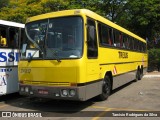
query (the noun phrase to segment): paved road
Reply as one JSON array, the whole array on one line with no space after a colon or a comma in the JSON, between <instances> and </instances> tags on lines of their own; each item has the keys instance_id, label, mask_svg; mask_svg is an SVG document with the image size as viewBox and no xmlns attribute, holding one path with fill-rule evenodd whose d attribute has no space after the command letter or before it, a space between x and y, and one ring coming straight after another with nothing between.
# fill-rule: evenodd
<instances>
[{"instance_id":1,"label":"paved road","mask_svg":"<svg viewBox=\"0 0 160 120\"><path fill-rule=\"evenodd\" d=\"M13 94L5 96L1 96L0 103L0 111L16 111L21 114L11 114L15 117L17 116L15 115L24 115L23 117L25 117L25 114L29 115L31 116L33 112L38 116L43 115L41 116L46 116L48 117L37 118L37 120L50 120L54 119L59 120L63 120L67 119L68 120L72 119L78 120L83 118L84 119L93 119L91 120L106 119L107 116L109 120L110 119L118 119L116 120L123 119L127 119L125 120L131 119L135 119L135 117L126 117L127 115L134 116L139 116L143 115L153 116L151 117L138 117L141 119L160 119L160 117L155 117L158 115L160 116L160 112L154 112L156 111L160 111L160 80L159 73L147 73L143 78L143 79L137 82L131 82L113 91L112 95L110 96L108 100L104 101L98 101L98 100L94 98L85 102L66 101L48 100L43 100L39 99L32 101L30 101L28 97L20 96L17 94ZM10 120L15 119L23 119L21 118L3 118L4 119ZM34 118L22 118L24 119L30 120ZM139 112L137 114L136 111L138 111ZM124 117L119 117L122 116Z\"/></svg>"}]
</instances>

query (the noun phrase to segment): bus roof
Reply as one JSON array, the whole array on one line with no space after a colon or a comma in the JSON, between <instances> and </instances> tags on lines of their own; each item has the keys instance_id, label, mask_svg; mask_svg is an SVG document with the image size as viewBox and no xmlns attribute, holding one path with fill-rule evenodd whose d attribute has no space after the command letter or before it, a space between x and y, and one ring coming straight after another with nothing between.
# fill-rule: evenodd
<instances>
[{"instance_id":1,"label":"bus roof","mask_svg":"<svg viewBox=\"0 0 160 120\"><path fill-rule=\"evenodd\" d=\"M12 22L10 21L0 20L0 25L4 25L8 26L17 27L24 28L25 25L21 23Z\"/></svg>"},{"instance_id":2,"label":"bus roof","mask_svg":"<svg viewBox=\"0 0 160 120\"><path fill-rule=\"evenodd\" d=\"M115 23L114 23L106 18L103 17L99 15L94 12L91 11L87 9L75 9L71 10L65 10L61 11L53 12L48 13L35 16L27 19L27 23L28 22L39 20L50 18L59 17L67 16L76 15L85 15L96 20L108 25L109 26L118 30L137 39L141 41L146 42L144 39L138 36L124 28L120 26Z\"/></svg>"}]
</instances>

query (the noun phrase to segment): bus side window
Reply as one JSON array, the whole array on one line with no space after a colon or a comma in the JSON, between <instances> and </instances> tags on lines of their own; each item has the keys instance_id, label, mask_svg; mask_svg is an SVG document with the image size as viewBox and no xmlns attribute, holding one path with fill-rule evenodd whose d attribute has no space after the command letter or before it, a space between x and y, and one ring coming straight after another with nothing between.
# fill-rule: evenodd
<instances>
[{"instance_id":1,"label":"bus side window","mask_svg":"<svg viewBox=\"0 0 160 120\"><path fill-rule=\"evenodd\" d=\"M1 36L1 45L2 47L6 47L7 43L7 39L5 37Z\"/></svg>"},{"instance_id":2,"label":"bus side window","mask_svg":"<svg viewBox=\"0 0 160 120\"><path fill-rule=\"evenodd\" d=\"M109 28L109 34L108 32L109 36L108 40L110 45L113 45L114 38L113 35L113 29L111 28Z\"/></svg>"},{"instance_id":3,"label":"bus side window","mask_svg":"<svg viewBox=\"0 0 160 120\"><path fill-rule=\"evenodd\" d=\"M118 47L122 48L123 46L123 34L119 31L114 29L114 46L117 47Z\"/></svg>"},{"instance_id":4,"label":"bus side window","mask_svg":"<svg viewBox=\"0 0 160 120\"><path fill-rule=\"evenodd\" d=\"M127 35L124 35L124 45L125 49L129 49L129 40Z\"/></svg>"},{"instance_id":5,"label":"bus side window","mask_svg":"<svg viewBox=\"0 0 160 120\"><path fill-rule=\"evenodd\" d=\"M0 46L3 47L7 47L7 34L5 33L7 33L5 28L1 27L0 30Z\"/></svg>"},{"instance_id":6,"label":"bus side window","mask_svg":"<svg viewBox=\"0 0 160 120\"><path fill-rule=\"evenodd\" d=\"M119 37L120 47L123 48L124 48L123 39L123 35L120 31L119 33Z\"/></svg>"},{"instance_id":7,"label":"bus side window","mask_svg":"<svg viewBox=\"0 0 160 120\"><path fill-rule=\"evenodd\" d=\"M134 45L132 37L129 37L130 45L129 43L130 49L131 50L133 50Z\"/></svg>"},{"instance_id":8,"label":"bus side window","mask_svg":"<svg viewBox=\"0 0 160 120\"><path fill-rule=\"evenodd\" d=\"M8 46L11 48L18 48L18 46L19 40L18 42L19 38L19 29L17 28L9 28L9 37Z\"/></svg>"},{"instance_id":9,"label":"bus side window","mask_svg":"<svg viewBox=\"0 0 160 120\"><path fill-rule=\"evenodd\" d=\"M87 25L87 48L88 46L87 54L88 58L97 58L98 54L98 50L97 41L96 29L95 22L93 20L89 19L88 18Z\"/></svg>"},{"instance_id":10,"label":"bus side window","mask_svg":"<svg viewBox=\"0 0 160 120\"><path fill-rule=\"evenodd\" d=\"M114 45L115 47L119 47L120 46L119 43L119 32L118 31L114 29Z\"/></svg>"},{"instance_id":11,"label":"bus side window","mask_svg":"<svg viewBox=\"0 0 160 120\"><path fill-rule=\"evenodd\" d=\"M101 24L99 22L98 26L99 36L100 44L103 46L107 45L111 45L112 44L109 36L109 30L107 25Z\"/></svg>"}]
</instances>

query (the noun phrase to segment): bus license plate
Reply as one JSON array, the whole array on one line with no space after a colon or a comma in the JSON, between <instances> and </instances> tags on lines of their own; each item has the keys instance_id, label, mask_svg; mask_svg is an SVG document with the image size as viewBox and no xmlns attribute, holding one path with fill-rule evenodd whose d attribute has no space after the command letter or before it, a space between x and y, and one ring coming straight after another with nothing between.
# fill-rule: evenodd
<instances>
[{"instance_id":1,"label":"bus license plate","mask_svg":"<svg viewBox=\"0 0 160 120\"><path fill-rule=\"evenodd\" d=\"M48 90L44 90L40 89L38 91L39 94L44 94L44 95L48 94Z\"/></svg>"}]
</instances>

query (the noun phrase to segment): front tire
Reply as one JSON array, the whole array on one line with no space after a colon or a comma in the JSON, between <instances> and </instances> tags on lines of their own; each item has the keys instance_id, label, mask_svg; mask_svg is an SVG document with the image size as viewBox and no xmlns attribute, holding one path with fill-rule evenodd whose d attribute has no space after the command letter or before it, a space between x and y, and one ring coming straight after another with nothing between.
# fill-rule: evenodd
<instances>
[{"instance_id":1,"label":"front tire","mask_svg":"<svg viewBox=\"0 0 160 120\"><path fill-rule=\"evenodd\" d=\"M111 81L109 76L105 76L104 80L103 81L102 88L102 92L99 96L99 99L103 101L104 100L106 100L109 96L111 92Z\"/></svg>"}]
</instances>

